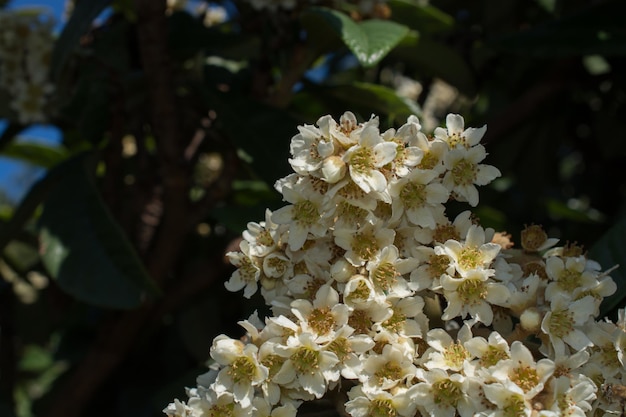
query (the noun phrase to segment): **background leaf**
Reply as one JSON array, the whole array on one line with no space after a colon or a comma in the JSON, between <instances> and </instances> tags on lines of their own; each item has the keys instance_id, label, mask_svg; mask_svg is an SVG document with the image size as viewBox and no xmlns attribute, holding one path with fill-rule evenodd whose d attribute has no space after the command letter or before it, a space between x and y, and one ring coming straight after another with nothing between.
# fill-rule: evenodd
<instances>
[{"instance_id":1,"label":"background leaf","mask_svg":"<svg viewBox=\"0 0 626 417\"><path fill-rule=\"evenodd\" d=\"M68 156L64 149L57 146L50 146L45 144L24 142L16 142L8 145L0 151L0 155L30 163L37 166L45 168L50 168L62 161Z\"/></svg>"},{"instance_id":2,"label":"background leaf","mask_svg":"<svg viewBox=\"0 0 626 417\"><path fill-rule=\"evenodd\" d=\"M52 60L50 69L50 73L53 80L58 79L66 62L78 44L81 36L85 34L91 25L93 21L111 2L111 0L90 0L88 1L76 1L74 4L74 9L70 18L60 35L56 43L52 56Z\"/></svg>"},{"instance_id":3,"label":"background leaf","mask_svg":"<svg viewBox=\"0 0 626 417\"><path fill-rule=\"evenodd\" d=\"M41 246L40 250L43 262L52 277L56 279L60 287L78 299L90 304L111 308L126 309L138 307L149 291L153 295L158 292L132 247L119 227L108 211L90 179L85 165L88 161L84 158L76 158L68 163L67 168L45 201L39 223Z\"/></svg>"},{"instance_id":4,"label":"background leaf","mask_svg":"<svg viewBox=\"0 0 626 417\"><path fill-rule=\"evenodd\" d=\"M323 21L329 29L335 32L354 54L363 67L372 67L378 63L408 34L409 30L406 26L393 22L373 19L358 23L342 12L323 8L314 8L308 11L310 20L312 16L317 16L319 20ZM321 33L317 38L322 38L325 31L323 27L318 27L316 33ZM309 27L314 26L309 23Z\"/></svg>"}]
</instances>

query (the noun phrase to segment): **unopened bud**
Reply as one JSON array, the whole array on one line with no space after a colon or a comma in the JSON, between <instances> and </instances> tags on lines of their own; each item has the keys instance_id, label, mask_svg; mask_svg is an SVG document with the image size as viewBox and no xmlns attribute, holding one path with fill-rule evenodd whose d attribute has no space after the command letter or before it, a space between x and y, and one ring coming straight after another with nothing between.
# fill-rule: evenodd
<instances>
[{"instance_id":1,"label":"unopened bud","mask_svg":"<svg viewBox=\"0 0 626 417\"><path fill-rule=\"evenodd\" d=\"M540 331L541 324L543 317L541 313L535 308L529 308L522 313L520 317L520 324L524 330L534 333Z\"/></svg>"},{"instance_id":2,"label":"unopened bud","mask_svg":"<svg viewBox=\"0 0 626 417\"><path fill-rule=\"evenodd\" d=\"M346 282L355 274L356 270L354 266L344 259L340 259L332 265L330 271L332 278L338 282Z\"/></svg>"},{"instance_id":3,"label":"unopened bud","mask_svg":"<svg viewBox=\"0 0 626 417\"><path fill-rule=\"evenodd\" d=\"M342 179L345 175L347 169L344 161L338 156L334 155L325 159L323 163L322 168L323 178L329 183L335 183Z\"/></svg>"}]
</instances>

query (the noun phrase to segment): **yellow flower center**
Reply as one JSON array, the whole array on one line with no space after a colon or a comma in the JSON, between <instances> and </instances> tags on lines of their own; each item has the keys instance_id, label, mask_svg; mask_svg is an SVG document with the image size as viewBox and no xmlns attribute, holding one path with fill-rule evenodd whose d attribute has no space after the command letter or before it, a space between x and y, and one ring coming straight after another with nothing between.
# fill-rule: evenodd
<instances>
[{"instance_id":1,"label":"yellow flower center","mask_svg":"<svg viewBox=\"0 0 626 417\"><path fill-rule=\"evenodd\" d=\"M426 189L426 185L412 182L409 182L404 186L400 192L399 197L403 203L406 208L410 209L414 209L422 207L426 204L427 200Z\"/></svg>"},{"instance_id":2,"label":"yellow flower center","mask_svg":"<svg viewBox=\"0 0 626 417\"><path fill-rule=\"evenodd\" d=\"M509 356L505 350L496 346L489 345L486 351L480 359L479 362L482 367L489 367L495 365L502 360L509 359Z\"/></svg>"},{"instance_id":3,"label":"yellow flower center","mask_svg":"<svg viewBox=\"0 0 626 417\"><path fill-rule=\"evenodd\" d=\"M458 341L451 344L444 350L443 355L445 362L450 366L454 368L458 368L462 367L464 360L470 358L470 354L464 347L461 342Z\"/></svg>"},{"instance_id":4,"label":"yellow flower center","mask_svg":"<svg viewBox=\"0 0 626 417\"><path fill-rule=\"evenodd\" d=\"M212 405L210 409L208 410L207 415L209 417L235 417L234 408L234 403L222 405L216 404Z\"/></svg>"},{"instance_id":5,"label":"yellow flower center","mask_svg":"<svg viewBox=\"0 0 626 417\"><path fill-rule=\"evenodd\" d=\"M533 367L522 365L517 368L514 368L510 377L511 381L512 381L521 388L525 392L527 392L539 384L539 376L537 372Z\"/></svg>"},{"instance_id":6,"label":"yellow flower center","mask_svg":"<svg viewBox=\"0 0 626 417\"><path fill-rule=\"evenodd\" d=\"M317 308L312 311L307 318L309 324L311 328L316 331L318 335L324 335L328 333L334 326L336 322L329 308Z\"/></svg>"},{"instance_id":7,"label":"yellow flower center","mask_svg":"<svg viewBox=\"0 0 626 417\"><path fill-rule=\"evenodd\" d=\"M262 361L261 359L261 364L268 368L269 379L276 375L281 368L286 359L278 355L273 354L266 356Z\"/></svg>"},{"instance_id":8,"label":"yellow flower center","mask_svg":"<svg viewBox=\"0 0 626 417\"><path fill-rule=\"evenodd\" d=\"M464 159L457 162L454 166L451 171L452 179L455 185L465 186L472 185L476 179L477 175L477 169L476 164L473 163Z\"/></svg>"},{"instance_id":9,"label":"yellow flower center","mask_svg":"<svg viewBox=\"0 0 626 417\"><path fill-rule=\"evenodd\" d=\"M380 264L372 273L372 279L375 285L382 290L385 291L389 290L397 281L397 276L399 275L392 263L386 262Z\"/></svg>"},{"instance_id":10,"label":"yellow flower center","mask_svg":"<svg viewBox=\"0 0 626 417\"><path fill-rule=\"evenodd\" d=\"M295 351L290 358L296 370L299 374L310 373L314 373L318 369L319 363L319 352L314 350L311 348L306 346L302 346Z\"/></svg>"},{"instance_id":11,"label":"yellow flower center","mask_svg":"<svg viewBox=\"0 0 626 417\"><path fill-rule=\"evenodd\" d=\"M293 217L294 221L301 224L306 226L310 226L315 224L319 221L320 217L317 206L312 202L308 200L303 200L295 203L293 211Z\"/></svg>"},{"instance_id":12,"label":"yellow flower center","mask_svg":"<svg viewBox=\"0 0 626 417\"><path fill-rule=\"evenodd\" d=\"M526 406L524 401L522 397L516 396L512 396L508 398L508 399L503 409L502 409L504 417L526 417Z\"/></svg>"},{"instance_id":13,"label":"yellow flower center","mask_svg":"<svg viewBox=\"0 0 626 417\"><path fill-rule=\"evenodd\" d=\"M478 303L486 298L487 294L487 287L485 281L477 279L467 279L461 283L457 289L458 296L464 304L472 305Z\"/></svg>"},{"instance_id":14,"label":"yellow flower center","mask_svg":"<svg viewBox=\"0 0 626 417\"><path fill-rule=\"evenodd\" d=\"M368 147L361 147L353 152L350 158L349 164L350 164L352 170L358 173L365 174L369 173L374 166L373 162L373 158L372 149Z\"/></svg>"},{"instance_id":15,"label":"yellow flower center","mask_svg":"<svg viewBox=\"0 0 626 417\"><path fill-rule=\"evenodd\" d=\"M477 247L464 247L458 257L458 265L465 270L471 270L481 266L482 262L482 255Z\"/></svg>"},{"instance_id":16,"label":"yellow flower center","mask_svg":"<svg viewBox=\"0 0 626 417\"><path fill-rule=\"evenodd\" d=\"M568 269L564 269L559 275L556 280L558 287L566 291L571 292L581 286L582 273L580 272Z\"/></svg>"},{"instance_id":17,"label":"yellow flower center","mask_svg":"<svg viewBox=\"0 0 626 417\"><path fill-rule=\"evenodd\" d=\"M328 350L336 354L336 355L340 361L344 361L352 351L350 343L347 338L341 337L334 340L328 346Z\"/></svg>"},{"instance_id":18,"label":"yellow flower center","mask_svg":"<svg viewBox=\"0 0 626 417\"><path fill-rule=\"evenodd\" d=\"M397 413L390 399L375 399L370 402L368 410L368 415L372 417L396 417Z\"/></svg>"},{"instance_id":19,"label":"yellow flower center","mask_svg":"<svg viewBox=\"0 0 626 417\"><path fill-rule=\"evenodd\" d=\"M445 406L456 407L456 406L463 395L461 384L458 382L453 381L449 379L444 379L433 384L432 386L434 402L435 404Z\"/></svg>"},{"instance_id":20,"label":"yellow flower center","mask_svg":"<svg viewBox=\"0 0 626 417\"><path fill-rule=\"evenodd\" d=\"M231 363L228 373L236 383L243 382L250 382L254 378L256 371L256 367L251 358L247 356L240 356Z\"/></svg>"},{"instance_id":21,"label":"yellow flower center","mask_svg":"<svg viewBox=\"0 0 626 417\"><path fill-rule=\"evenodd\" d=\"M374 231L365 231L356 233L352 240L352 250L361 258L365 260L371 260L378 251L379 250L378 243L374 235Z\"/></svg>"},{"instance_id":22,"label":"yellow flower center","mask_svg":"<svg viewBox=\"0 0 626 417\"><path fill-rule=\"evenodd\" d=\"M570 333L573 329L574 320L573 317L573 312L567 310L562 310L552 311L548 326L550 333L558 338L562 338Z\"/></svg>"}]
</instances>

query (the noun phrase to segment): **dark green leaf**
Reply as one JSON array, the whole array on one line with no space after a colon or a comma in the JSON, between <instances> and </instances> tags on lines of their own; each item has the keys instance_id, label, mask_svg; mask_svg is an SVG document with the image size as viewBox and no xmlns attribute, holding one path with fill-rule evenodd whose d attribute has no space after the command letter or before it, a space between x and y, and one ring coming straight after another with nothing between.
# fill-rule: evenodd
<instances>
[{"instance_id":1,"label":"dark green leaf","mask_svg":"<svg viewBox=\"0 0 626 417\"><path fill-rule=\"evenodd\" d=\"M85 158L75 158L67 164L67 168L59 178L59 182L51 191L43 206L43 210L39 222L42 261L51 275L66 292L87 303L104 307L125 309L137 307L145 297L147 292L154 294L158 292L124 233L109 213L90 178Z\"/></svg>"},{"instance_id":2,"label":"dark green leaf","mask_svg":"<svg viewBox=\"0 0 626 417\"><path fill-rule=\"evenodd\" d=\"M20 142L12 143L5 147L0 153L0 155L23 161L45 168L50 168L65 159L67 155L63 148L38 143Z\"/></svg>"},{"instance_id":3,"label":"dark green leaf","mask_svg":"<svg viewBox=\"0 0 626 417\"><path fill-rule=\"evenodd\" d=\"M455 50L444 44L427 39L421 38L416 32L412 32L391 52L390 56L400 60L405 63L418 73L416 75L418 79L425 76L441 78L458 89L465 94L470 96L475 94L476 88L473 74L466 60Z\"/></svg>"},{"instance_id":4,"label":"dark green leaf","mask_svg":"<svg viewBox=\"0 0 626 417\"><path fill-rule=\"evenodd\" d=\"M374 19L358 23L342 12L324 8L311 8L303 18L308 23L309 32L314 25L309 23L317 20L325 23L325 27L320 25L310 36L319 39L328 37L324 33L329 29L337 35L354 54L363 67L372 67L382 60L409 32L406 26L394 22Z\"/></svg>"},{"instance_id":5,"label":"dark green leaf","mask_svg":"<svg viewBox=\"0 0 626 417\"><path fill-rule=\"evenodd\" d=\"M619 307L624 307L624 302L626 299L626 247L624 244L624 236L626 236L626 218L623 218L603 235L592 247L589 252L589 258L600 263L603 269L606 270L618 265L620 266L609 274L617 284L617 291L612 295L604 299L601 310L601 317Z\"/></svg>"},{"instance_id":6,"label":"dark green leaf","mask_svg":"<svg viewBox=\"0 0 626 417\"><path fill-rule=\"evenodd\" d=\"M453 17L431 5L425 4L421 2L412 0L391 0L388 4L392 12L392 19L397 22L405 25L424 34L437 33L452 29L454 22Z\"/></svg>"},{"instance_id":7,"label":"dark green leaf","mask_svg":"<svg viewBox=\"0 0 626 417\"><path fill-rule=\"evenodd\" d=\"M360 82L355 82L351 85L335 86L321 90L320 93L329 96L333 99L345 103L345 108L349 108L361 114L368 115L373 112L380 115L386 115L398 124L405 123L408 116L421 114L421 110L416 103L406 98L399 96L394 90L384 86Z\"/></svg>"},{"instance_id":8,"label":"dark green leaf","mask_svg":"<svg viewBox=\"0 0 626 417\"><path fill-rule=\"evenodd\" d=\"M80 39L87 31L91 26L93 21L111 2L111 0L84 0L75 2L75 6L69 21L65 25L55 45L53 52L50 73L53 80L57 80L66 62L78 44Z\"/></svg>"}]
</instances>

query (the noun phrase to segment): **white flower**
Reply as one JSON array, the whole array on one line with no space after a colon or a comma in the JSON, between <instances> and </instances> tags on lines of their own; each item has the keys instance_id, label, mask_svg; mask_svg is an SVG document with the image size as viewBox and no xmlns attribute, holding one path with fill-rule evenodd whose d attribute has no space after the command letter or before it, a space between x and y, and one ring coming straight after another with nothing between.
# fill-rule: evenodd
<instances>
[{"instance_id":1,"label":"white flower","mask_svg":"<svg viewBox=\"0 0 626 417\"><path fill-rule=\"evenodd\" d=\"M422 362L425 367L429 369L460 371L466 366L466 362L472 359L471 353L465 348L464 343L468 341L471 337L471 332L468 326L463 326L457 335L458 340L454 341L448 332L443 329L437 328L431 329L426 336L426 341L430 347L423 355Z\"/></svg>"},{"instance_id":2,"label":"white flower","mask_svg":"<svg viewBox=\"0 0 626 417\"><path fill-rule=\"evenodd\" d=\"M407 122L396 131L395 129L390 129L383 133L383 140L390 142L396 143L396 154L392 162L392 170L395 176L403 177L410 173L412 168L420 163L424 152L418 147L413 145L421 127L416 116L410 116Z\"/></svg>"},{"instance_id":3,"label":"white flower","mask_svg":"<svg viewBox=\"0 0 626 417\"><path fill-rule=\"evenodd\" d=\"M274 376L273 381L278 384L285 385L295 381L300 388L320 399L326 391L329 383L338 380L340 373L335 366L339 361L336 355L329 351L323 350L314 340L313 335L306 333L302 333L298 335L289 337L285 346L280 345L276 346L276 353L286 359L278 373Z\"/></svg>"},{"instance_id":4,"label":"white flower","mask_svg":"<svg viewBox=\"0 0 626 417\"><path fill-rule=\"evenodd\" d=\"M192 408L177 399L175 399L173 403L168 404L168 405L163 411L167 416L172 417L187 417L192 416L193 410Z\"/></svg>"},{"instance_id":5,"label":"white flower","mask_svg":"<svg viewBox=\"0 0 626 417\"><path fill-rule=\"evenodd\" d=\"M508 342L497 332L491 332L489 335L487 340L482 337L474 337L466 341L463 345L470 354L476 358L475 361L478 369L490 368L497 365L502 360L510 359L510 350Z\"/></svg>"},{"instance_id":6,"label":"white flower","mask_svg":"<svg viewBox=\"0 0 626 417\"><path fill-rule=\"evenodd\" d=\"M458 373L449 374L445 371L440 369L431 369L427 371L419 368L416 376L426 382L421 382L415 385L413 389L415 392L414 401L432 417L454 417L457 413L464 417L471 417L477 411L478 387L474 383L470 388L470 379Z\"/></svg>"},{"instance_id":7,"label":"white flower","mask_svg":"<svg viewBox=\"0 0 626 417\"><path fill-rule=\"evenodd\" d=\"M246 407L242 407L239 403L235 402L232 394L226 392L219 394L212 390L207 390L200 395L192 397L188 402L189 407L193 410L193 416L204 416L221 415L228 410L229 416L236 417L252 417L254 408L252 406Z\"/></svg>"},{"instance_id":8,"label":"white flower","mask_svg":"<svg viewBox=\"0 0 626 417\"><path fill-rule=\"evenodd\" d=\"M464 236L466 236L469 229L472 226L471 213L468 209L456 216L454 221L450 222L448 218L443 215L441 219L437 219L437 224L434 229L428 228L418 228L415 233L414 237L417 242L426 245L432 244L434 242L443 243L450 239L459 240Z\"/></svg>"},{"instance_id":9,"label":"white flower","mask_svg":"<svg viewBox=\"0 0 626 417\"><path fill-rule=\"evenodd\" d=\"M255 258L250 255L250 247L248 242L244 240L240 242L240 252L229 252L226 254L230 262L238 268L232 275L229 281L225 282L225 286L229 291L234 292L238 291L245 287L244 292L244 297L249 298L258 290L258 282L260 275L260 269Z\"/></svg>"},{"instance_id":10,"label":"white flower","mask_svg":"<svg viewBox=\"0 0 626 417\"><path fill-rule=\"evenodd\" d=\"M589 320L593 313L595 308L594 298L590 296L571 302L565 295L560 295L553 298L550 305L550 311L547 312L542 321L541 330L548 335L551 343L557 354L567 353L565 350L565 344L569 345L576 351L581 350L593 344L582 330L582 326Z\"/></svg>"},{"instance_id":11,"label":"white flower","mask_svg":"<svg viewBox=\"0 0 626 417\"><path fill-rule=\"evenodd\" d=\"M510 351L510 359L502 360L497 363L497 365L485 371L488 375L493 377L508 387L507 381L512 382L523 391L523 395L525 399L530 399L534 397L543 390L545 384L548 379L554 372L554 362L546 358L535 361L532 354L528 348L520 341L515 341L511 344Z\"/></svg>"},{"instance_id":12,"label":"white flower","mask_svg":"<svg viewBox=\"0 0 626 417\"><path fill-rule=\"evenodd\" d=\"M390 417L394 416L407 417L413 417L417 407L413 398L413 390L409 389L395 389L393 394L383 390L365 391L358 385L352 388L348 393L349 401L345 403L346 412L353 417Z\"/></svg>"},{"instance_id":13,"label":"white flower","mask_svg":"<svg viewBox=\"0 0 626 417\"><path fill-rule=\"evenodd\" d=\"M451 149L458 147L470 148L478 144L486 132L486 126L479 128L470 128L464 129L464 118L457 114L448 114L446 117L446 128L437 127L434 131L434 135L436 138L446 142Z\"/></svg>"},{"instance_id":14,"label":"white flower","mask_svg":"<svg viewBox=\"0 0 626 417\"><path fill-rule=\"evenodd\" d=\"M551 399L551 404L548 408L549 411L553 411L559 416L585 417L586 413L592 410L591 402L596 398L596 387L593 381L587 378L581 380L572 385L572 379L566 375L560 377L551 379L550 384Z\"/></svg>"},{"instance_id":15,"label":"white flower","mask_svg":"<svg viewBox=\"0 0 626 417\"><path fill-rule=\"evenodd\" d=\"M427 318L423 312L424 304L422 297L416 296L411 297L395 298L390 297L386 299L386 303L390 308L389 312L391 313L385 320L374 325L373 329L377 331L386 330L407 337L421 337L423 333L423 328L427 322Z\"/></svg>"},{"instance_id":16,"label":"white flower","mask_svg":"<svg viewBox=\"0 0 626 417\"><path fill-rule=\"evenodd\" d=\"M416 368L413 364L413 355L408 356L404 350L389 344L384 346L382 354L378 355L371 355L364 360L362 372L358 379L363 385L363 391L371 391L388 390L396 386L402 382L409 382L415 376Z\"/></svg>"},{"instance_id":17,"label":"white flower","mask_svg":"<svg viewBox=\"0 0 626 417\"><path fill-rule=\"evenodd\" d=\"M285 200L292 204L281 208L275 211L272 215L271 219L277 224L289 224L289 234L288 238L289 248L293 251L300 249L308 237L309 232L318 237L322 237L327 233L328 229L327 225L322 222L321 211L321 202L316 199L314 195L308 194L303 194L297 185L291 187L287 186L282 186L282 192Z\"/></svg>"},{"instance_id":18,"label":"white flower","mask_svg":"<svg viewBox=\"0 0 626 417\"><path fill-rule=\"evenodd\" d=\"M489 417L508 417L512 416L519 417L530 417L533 410L532 404L526 397L522 388L510 381L503 381L505 382L487 384L483 386L485 397L492 403L497 406L497 409L484 414Z\"/></svg>"},{"instance_id":19,"label":"white flower","mask_svg":"<svg viewBox=\"0 0 626 417\"><path fill-rule=\"evenodd\" d=\"M395 235L394 230L385 228L378 223L367 223L357 231L346 229L334 230L335 243L340 247L346 250L344 257L355 266L362 266L368 261L375 259L384 248L393 244Z\"/></svg>"},{"instance_id":20,"label":"white flower","mask_svg":"<svg viewBox=\"0 0 626 417\"><path fill-rule=\"evenodd\" d=\"M393 245L383 248L379 255L367 263L366 268L369 272L369 277L377 290L381 291L390 296L403 297L413 294L408 288L408 284L402 276L409 273L418 265L418 261L413 258L405 259L399 258L399 250Z\"/></svg>"},{"instance_id":21,"label":"white flower","mask_svg":"<svg viewBox=\"0 0 626 417\"><path fill-rule=\"evenodd\" d=\"M266 210L265 215L265 221L260 223L250 222L247 225L247 230L243 231L242 235L245 240L248 241L251 255L259 257L262 257L267 255L275 249L279 239L279 235L278 226L270 220L272 214L270 210Z\"/></svg>"},{"instance_id":22,"label":"white flower","mask_svg":"<svg viewBox=\"0 0 626 417\"><path fill-rule=\"evenodd\" d=\"M220 335L214 339L211 351L211 356L218 363L225 367L220 370L212 387L218 394L228 392L232 393L234 401L240 404L245 408L250 406L254 395L254 391L255 387L261 384L268 376L268 369L257 361L257 355L258 349L256 345L252 344L243 345L242 341L231 339L224 335Z\"/></svg>"},{"instance_id":23,"label":"white flower","mask_svg":"<svg viewBox=\"0 0 626 417\"><path fill-rule=\"evenodd\" d=\"M435 250L437 254L447 254L454 262L455 269L464 277L469 271L479 269L486 270L485 272L492 276L495 271L491 270L487 270L499 252L501 247L497 244L493 243L485 243L485 231L482 227L475 225L471 225L467 233L464 243L451 239L446 241L443 246L438 246Z\"/></svg>"},{"instance_id":24,"label":"white flower","mask_svg":"<svg viewBox=\"0 0 626 417\"><path fill-rule=\"evenodd\" d=\"M298 318L302 331L310 333L316 336L315 343L321 343L332 341L335 337L335 332L347 324L349 311L347 305L339 302L339 295L335 289L326 283L319 289L312 303L304 299L296 299L291 303L292 313Z\"/></svg>"},{"instance_id":25,"label":"white flower","mask_svg":"<svg viewBox=\"0 0 626 417\"><path fill-rule=\"evenodd\" d=\"M587 259L583 256L562 258L554 256L546 259L546 273L551 281L547 286L545 294L548 301L552 300L558 294L569 298L573 298L580 293L589 290L598 284L597 271L587 269Z\"/></svg>"},{"instance_id":26,"label":"white flower","mask_svg":"<svg viewBox=\"0 0 626 417\"><path fill-rule=\"evenodd\" d=\"M510 294L509 289L504 285L489 279L488 275L482 270L478 270L474 269L466 272L464 277L458 278L454 278L449 275L445 274L441 277L441 284L445 298L448 304L442 316L442 320L449 320L456 317L465 318L468 314L477 322L481 322L487 326L491 325L493 318L493 314L492 305L501 306L506 307Z\"/></svg>"},{"instance_id":27,"label":"white flower","mask_svg":"<svg viewBox=\"0 0 626 417\"><path fill-rule=\"evenodd\" d=\"M308 175L317 171L321 168L326 158L332 156L334 152L334 144L331 138L323 136L321 131L317 127L310 125L298 126L299 133L291 139L290 151L293 157L289 162L296 173L303 175Z\"/></svg>"},{"instance_id":28,"label":"white flower","mask_svg":"<svg viewBox=\"0 0 626 417\"><path fill-rule=\"evenodd\" d=\"M253 405L255 409L254 413L254 417L296 417L297 409L292 403L288 403L284 405L273 408L271 404L265 399L260 397L255 397L253 401Z\"/></svg>"},{"instance_id":29,"label":"white flower","mask_svg":"<svg viewBox=\"0 0 626 417\"><path fill-rule=\"evenodd\" d=\"M380 135L377 126L371 125L364 128L361 132L358 144L353 146L344 153L343 159L348 165L351 178L365 192L375 191L382 192L387 188L387 180L384 175L380 170L383 166L391 162L396 156L396 144L392 142L385 142Z\"/></svg>"},{"instance_id":30,"label":"white flower","mask_svg":"<svg viewBox=\"0 0 626 417\"><path fill-rule=\"evenodd\" d=\"M457 201L468 202L473 208L479 203L479 196L475 185L486 185L501 175L500 171L496 168L489 165L479 164L487 155L483 145L477 145L469 149L461 148L456 148L449 151L446 155L444 163L447 170L444 176L442 183L453 195Z\"/></svg>"},{"instance_id":31,"label":"white flower","mask_svg":"<svg viewBox=\"0 0 626 417\"><path fill-rule=\"evenodd\" d=\"M404 214L412 224L433 229L436 227L435 217L440 217L444 210L443 202L446 202L449 196L449 191L437 181L438 175L435 171L426 171L415 169L406 176L400 179L393 181L389 184L389 193L392 198L392 216L390 221L397 221Z\"/></svg>"}]
</instances>

